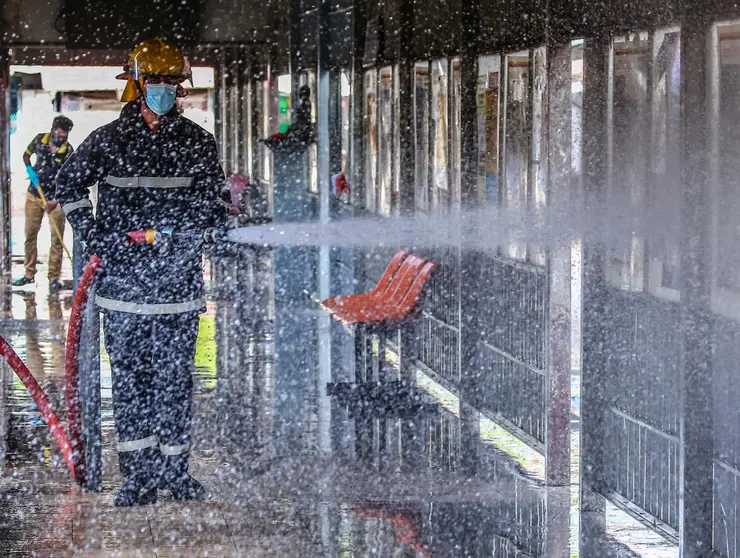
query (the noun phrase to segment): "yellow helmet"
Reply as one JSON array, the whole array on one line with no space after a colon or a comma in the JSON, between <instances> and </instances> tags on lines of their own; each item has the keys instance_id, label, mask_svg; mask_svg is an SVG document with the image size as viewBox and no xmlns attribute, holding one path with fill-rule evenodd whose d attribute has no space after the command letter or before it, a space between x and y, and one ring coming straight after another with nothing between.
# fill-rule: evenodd
<instances>
[{"instance_id":1,"label":"yellow helmet","mask_svg":"<svg viewBox=\"0 0 740 558\"><path fill-rule=\"evenodd\" d=\"M124 72L118 75L117 79L124 79L128 81L120 101L127 102L139 97L143 88L143 81L146 76L158 76L175 78L180 82L184 81L190 77L190 69L189 64L178 47L168 43L161 39L154 39L144 41L135 47L130 54L128 63L124 68Z\"/></svg>"}]
</instances>

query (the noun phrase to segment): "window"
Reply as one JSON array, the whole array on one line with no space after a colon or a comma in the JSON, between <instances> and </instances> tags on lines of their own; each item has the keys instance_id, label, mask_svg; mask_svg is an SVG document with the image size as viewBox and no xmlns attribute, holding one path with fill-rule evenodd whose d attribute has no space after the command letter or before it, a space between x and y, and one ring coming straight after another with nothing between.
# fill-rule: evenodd
<instances>
[{"instance_id":1,"label":"window","mask_svg":"<svg viewBox=\"0 0 740 558\"><path fill-rule=\"evenodd\" d=\"M450 135L449 139L450 143L449 160L450 168L449 177L452 191L451 196L451 202L453 206L459 207L461 199L461 90L462 83L461 66L459 59L452 59L452 65L450 95Z\"/></svg>"},{"instance_id":2,"label":"window","mask_svg":"<svg viewBox=\"0 0 740 558\"><path fill-rule=\"evenodd\" d=\"M504 136L504 180L505 188L504 197L506 206L514 211L527 209L530 153L530 129L531 111L529 90L530 72L528 51L506 55L506 78ZM527 254L527 247L525 242L511 237L504 247L504 254L513 259L525 261Z\"/></svg>"},{"instance_id":3,"label":"window","mask_svg":"<svg viewBox=\"0 0 740 558\"><path fill-rule=\"evenodd\" d=\"M393 90L393 115L394 119L393 146L393 168L394 176L391 200L392 202L392 211L397 213L399 206L400 174L401 154L400 129L400 78L398 64L394 67Z\"/></svg>"},{"instance_id":4,"label":"window","mask_svg":"<svg viewBox=\"0 0 740 558\"><path fill-rule=\"evenodd\" d=\"M264 87L264 79L256 79L255 84L256 113L255 117L257 125L257 134L258 140L268 137L264 133L264 124L266 117L266 109ZM257 164L256 173L257 178L262 179L266 178L265 162L268 157L267 152L268 150L263 142L258 141L257 146L257 155L256 160Z\"/></svg>"},{"instance_id":5,"label":"window","mask_svg":"<svg viewBox=\"0 0 740 558\"><path fill-rule=\"evenodd\" d=\"M341 149L340 172L344 174L346 179L350 180L349 172L352 134L352 99L351 72L347 69L342 69L339 74L339 118L341 138L340 151Z\"/></svg>"},{"instance_id":6,"label":"window","mask_svg":"<svg viewBox=\"0 0 740 558\"><path fill-rule=\"evenodd\" d=\"M644 280L645 243L643 238L629 232L630 224L626 219L635 217L642 212L646 201L647 181L650 164L649 158L650 140L650 93L648 88L651 59L647 32L640 32L614 38L612 45L612 74L610 82L611 112L609 121L610 139L609 162L609 187L607 192L608 222L614 225L615 231L608 246L606 271L608 280L614 287L642 292Z\"/></svg>"},{"instance_id":7,"label":"window","mask_svg":"<svg viewBox=\"0 0 740 558\"><path fill-rule=\"evenodd\" d=\"M443 59L432 62L432 132L430 137L433 142L432 173L432 189L431 204L433 208L447 207L450 202L448 167L449 157L449 102L448 98L449 92L449 67L447 59Z\"/></svg>"},{"instance_id":8,"label":"window","mask_svg":"<svg viewBox=\"0 0 740 558\"><path fill-rule=\"evenodd\" d=\"M290 125L291 117L291 86L292 86L290 74L278 76L278 108L277 131L281 133L285 133Z\"/></svg>"},{"instance_id":9,"label":"window","mask_svg":"<svg viewBox=\"0 0 740 558\"><path fill-rule=\"evenodd\" d=\"M665 225L655 234L651 234L649 241L648 289L652 294L678 300L680 260L680 214L681 180L680 57L680 35L678 30L656 31L653 38L653 126L652 133L653 181L650 199L651 212Z\"/></svg>"},{"instance_id":10,"label":"window","mask_svg":"<svg viewBox=\"0 0 740 558\"><path fill-rule=\"evenodd\" d=\"M364 128L363 132L365 155L365 208L370 211L376 211L377 205L377 164L378 160L377 131L377 71L368 69L364 77L364 115L363 122Z\"/></svg>"},{"instance_id":11,"label":"window","mask_svg":"<svg viewBox=\"0 0 740 558\"><path fill-rule=\"evenodd\" d=\"M269 77L262 81L261 87L262 105L263 109L261 113L262 120L261 121L262 125L260 131L261 138L266 138L270 136L272 132L271 119L272 121L271 100L271 90ZM263 148L262 153L263 160L262 163L262 176L266 182L270 182L272 174L272 155L271 150Z\"/></svg>"},{"instance_id":12,"label":"window","mask_svg":"<svg viewBox=\"0 0 740 558\"><path fill-rule=\"evenodd\" d=\"M478 121L478 194L480 205L495 206L500 203L498 187L499 153L499 98L500 76L500 56L483 56L479 58L478 69L477 105Z\"/></svg>"},{"instance_id":13,"label":"window","mask_svg":"<svg viewBox=\"0 0 740 558\"><path fill-rule=\"evenodd\" d=\"M428 62L415 63L414 119L415 165L415 198L416 210L426 212L431 208L430 196L429 167L430 95L430 68Z\"/></svg>"},{"instance_id":14,"label":"window","mask_svg":"<svg viewBox=\"0 0 740 558\"><path fill-rule=\"evenodd\" d=\"M393 172L394 168L393 160L394 144L394 107L396 95L394 90L393 67L385 67L380 70L380 95L378 120L379 124L378 135L379 150L378 155L378 180L377 184L378 190L378 195L376 211L383 215L390 215L392 206L392 192L394 188Z\"/></svg>"},{"instance_id":15,"label":"window","mask_svg":"<svg viewBox=\"0 0 740 558\"><path fill-rule=\"evenodd\" d=\"M533 50L532 125L531 170L531 177L532 181L530 202L535 214L540 221L544 220L547 200L547 134L543 129L545 122L544 116L547 112L547 74L546 47L540 47ZM546 264L546 249L542 246L530 246L529 253L529 258L532 263L542 266Z\"/></svg>"},{"instance_id":16,"label":"window","mask_svg":"<svg viewBox=\"0 0 740 558\"><path fill-rule=\"evenodd\" d=\"M305 179L308 186L309 191L313 193L318 193L319 189L318 185L317 150L317 146L315 142L308 148L308 155ZM303 73L300 77L300 86L307 85L310 89L311 119L311 123L315 130L316 122L316 112L317 108L316 103L317 88L316 73L313 71Z\"/></svg>"}]
</instances>

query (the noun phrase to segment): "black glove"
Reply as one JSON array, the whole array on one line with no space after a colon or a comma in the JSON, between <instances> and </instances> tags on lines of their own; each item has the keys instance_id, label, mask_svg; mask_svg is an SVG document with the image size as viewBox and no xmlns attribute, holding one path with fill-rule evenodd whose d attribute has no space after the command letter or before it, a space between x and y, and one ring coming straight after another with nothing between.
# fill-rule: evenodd
<instances>
[{"instance_id":1,"label":"black glove","mask_svg":"<svg viewBox=\"0 0 740 558\"><path fill-rule=\"evenodd\" d=\"M96 255L104 260L108 260L118 255L129 246L129 239L125 233L110 231L105 231L95 227L89 233L86 242L86 252L89 257Z\"/></svg>"}]
</instances>

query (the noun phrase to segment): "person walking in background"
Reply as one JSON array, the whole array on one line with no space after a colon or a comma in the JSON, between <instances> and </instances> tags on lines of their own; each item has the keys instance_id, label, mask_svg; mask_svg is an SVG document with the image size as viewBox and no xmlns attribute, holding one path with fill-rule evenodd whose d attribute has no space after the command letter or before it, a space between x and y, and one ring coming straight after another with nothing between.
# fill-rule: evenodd
<instances>
[{"instance_id":1,"label":"person walking in background","mask_svg":"<svg viewBox=\"0 0 740 558\"><path fill-rule=\"evenodd\" d=\"M34 283L37 270L38 253L37 238L45 212L49 216L51 232L51 244L48 273L49 287L52 292L60 290L63 286L60 279L63 250L62 238L65 222L64 214L56 201L55 180L57 173L73 152L73 148L67 141L69 133L73 127L73 122L65 116L58 116L53 121L50 132L38 134L29 145L23 155L23 159L30 182L25 203L25 256L24 261L25 273L23 277L13 280L12 285L18 287ZM31 155L36 155L35 164L31 164Z\"/></svg>"}]
</instances>

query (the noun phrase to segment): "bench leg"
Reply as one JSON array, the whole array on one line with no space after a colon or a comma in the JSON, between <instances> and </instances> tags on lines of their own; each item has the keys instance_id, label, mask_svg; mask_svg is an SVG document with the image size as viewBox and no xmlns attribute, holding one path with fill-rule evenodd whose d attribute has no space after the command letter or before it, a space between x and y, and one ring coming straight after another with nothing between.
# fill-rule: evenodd
<instances>
[{"instance_id":1,"label":"bench leg","mask_svg":"<svg viewBox=\"0 0 740 558\"><path fill-rule=\"evenodd\" d=\"M401 330L401 352L402 356L400 364L400 381L407 385L415 385L415 372L414 363L418 355L418 340L416 334L415 324L406 324Z\"/></svg>"},{"instance_id":2,"label":"bench leg","mask_svg":"<svg viewBox=\"0 0 740 558\"><path fill-rule=\"evenodd\" d=\"M366 328L364 331L365 361L364 374L363 381L368 382L372 382L374 377L374 363L372 336L371 332Z\"/></svg>"},{"instance_id":3,"label":"bench leg","mask_svg":"<svg viewBox=\"0 0 740 558\"><path fill-rule=\"evenodd\" d=\"M378 334L379 340L378 367L378 379L379 383L387 383L388 371L386 359L387 341L387 332L382 331Z\"/></svg>"},{"instance_id":4,"label":"bench leg","mask_svg":"<svg viewBox=\"0 0 740 558\"><path fill-rule=\"evenodd\" d=\"M360 383L363 379L363 375L365 371L364 356L364 327L359 324L354 327L354 383Z\"/></svg>"}]
</instances>

